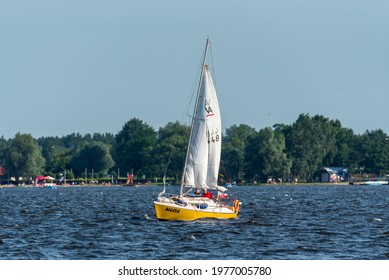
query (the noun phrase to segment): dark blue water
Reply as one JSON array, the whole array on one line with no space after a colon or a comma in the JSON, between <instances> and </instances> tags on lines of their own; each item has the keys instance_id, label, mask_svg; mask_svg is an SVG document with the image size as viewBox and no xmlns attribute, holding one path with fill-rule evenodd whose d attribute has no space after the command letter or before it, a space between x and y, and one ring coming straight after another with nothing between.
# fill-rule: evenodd
<instances>
[{"instance_id":1,"label":"dark blue water","mask_svg":"<svg viewBox=\"0 0 389 280\"><path fill-rule=\"evenodd\" d=\"M0 188L0 259L154 259L279 259L283 260L298 259L389 259L389 186L266 186L264 187L237 187L232 191L243 203L240 218L232 220L202 220L190 222L163 222L156 220L152 201L162 187L74 187L53 189L29 188Z\"/></svg>"}]
</instances>

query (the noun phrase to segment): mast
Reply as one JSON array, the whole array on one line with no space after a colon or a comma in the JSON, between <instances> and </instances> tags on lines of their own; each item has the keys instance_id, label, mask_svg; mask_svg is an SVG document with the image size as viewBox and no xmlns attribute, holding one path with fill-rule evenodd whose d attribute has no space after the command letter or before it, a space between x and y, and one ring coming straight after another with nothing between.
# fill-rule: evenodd
<instances>
[{"instance_id":1,"label":"mast","mask_svg":"<svg viewBox=\"0 0 389 280\"><path fill-rule=\"evenodd\" d=\"M194 111L191 124L190 136L187 149L184 168L182 178L180 192L181 197L183 195L183 191L185 175L187 167L187 161L190 150L190 144L192 140L192 136L193 132L195 118L197 117L197 109L199 100L201 84L203 80L203 76L205 67L205 63L207 55L210 42L210 38L208 37L207 36L206 44L204 52L201 66L201 70L199 82L197 89L196 99L194 109Z\"/></svg>"}]
</instances>

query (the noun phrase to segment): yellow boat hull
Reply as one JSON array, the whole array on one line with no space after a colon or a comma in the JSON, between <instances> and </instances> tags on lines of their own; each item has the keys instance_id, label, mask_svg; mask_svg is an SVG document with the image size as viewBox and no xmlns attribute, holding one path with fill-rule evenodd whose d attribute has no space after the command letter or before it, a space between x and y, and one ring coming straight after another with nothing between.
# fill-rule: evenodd
<instances>
[{"instance_id":1,"label":"yellow boat hull","mask_svg":"<svg viewBox=\"0 0 389 280\"><path fill-rule=\"evenodd\" d=\"M188 207L180 206L168 203L164 203L155 201L154 203L157 219L162 220L178 220L189 221L193 220L206 218L225 219L233 219L237 217L238 211L234 212L232 207L226 208L220 208L220 210L216 209L212 210L208 210L198 209L194 207ZM228 209L227 211L224 210Z\"/></svg>"}]
</instances>

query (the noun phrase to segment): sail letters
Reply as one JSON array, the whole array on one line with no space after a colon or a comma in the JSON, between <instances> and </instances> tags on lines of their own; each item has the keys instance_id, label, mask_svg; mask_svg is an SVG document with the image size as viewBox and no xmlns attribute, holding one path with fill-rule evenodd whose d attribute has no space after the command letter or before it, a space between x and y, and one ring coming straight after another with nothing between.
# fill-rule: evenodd
<instances>
[{"instance_id":1,"label":"sail letters","mask_svg":"<svg viewBox=\"0 0 389 280\"><path fill-rule=\"evenodd\" d=\"M205 103L205 107L206 113L207 111L206 117L213 116L214 114L214 113L210 105L210 102L206 100Z\"/></svg>"}]
</instances>

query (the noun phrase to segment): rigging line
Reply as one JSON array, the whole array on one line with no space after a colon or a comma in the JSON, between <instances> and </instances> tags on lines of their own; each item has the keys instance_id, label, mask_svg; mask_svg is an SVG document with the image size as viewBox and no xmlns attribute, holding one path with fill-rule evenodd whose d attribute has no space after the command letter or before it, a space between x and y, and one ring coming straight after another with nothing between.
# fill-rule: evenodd
<instances>
[{"instance_id":1,"label":"rigging line","mask_svg":"<svg viewBox=\"0 0 389 280\"><path fill-rule=\"evenodd\" d=\"M195 119L203 121L207 120L204 118L196 117L189 114L187 114L187 118L188 117L191 119Z\"/></svg>"},{"instance_id":2,"label":"rigging line","mask_svg":"<svg viewBox=\"0 0 389 280\"><path fill-rule=\"evenodd\" d=\"M192 116L189 112L193 107L192 103L193 105L196 96L198 79L197 78L197 71L201 71L201 64L199 68L196 72L196 74L193 82L192 89L188 98L189 100L185 109L184 115L185 119L185 125L187 121L186 117L189 117L189 123L186 124L189 126L190 126L192 120Z\"/></svg>"},{"instance_id":3,"label":"rigging line","mask_svg":"<svg viewBox=\"0 0 389 280\"><path fill-rule=\"evenodd\" d=\"M170 164L170 161L174 150L174 146L173 146L171 151L170 154L167 165L166 165L164 174L163 179L163 183L164 187L162 192L158 195L160 196L163 195L166 191L166 176L169 164Z\"/></svg>"},{"instance_id":4,"label":"rigging line","mask_svg":"<svg viewBox=\"0 0 389 280\"><path fill-rule=\"evenodd\" d=\"M194 118L192 118L190 136L189 135L189 140L188 144L192 142L192 135L194 127L194 122L196 115L197 117L198 109L198 105L200 93L201 85L203 81L203 77L207 55L209 47L210 40L208 36L206 43L203 56L201 70L200 77L197 90L196 99L194 107L194 112L193 114ZM182 176L180 192L180 196L184 195L183 194L183 190L185 179L185 175L187 168L187 160L189 156L190 150L190 145L188 145L186 153L185 162Z\"/></svg>"},{"instance_id":5,"label":"rigging line","mask_svg":"<svg viewBox=\"0 0 389 280\"><path fill-rule=\"evenodd\" d=\"M214 62L212 49L211 42L209 44L209 50L211 62L212 67L213 79L214 85L217 90L216 70L215 72Z\"/></svg>"},{"instance_id":6,"label":"rigging line","mask_svg":"<svg viewBox=\"0 0 389 280\"><path fill-rule=\"evenodd\" d=\"M194 117L194 116L189 113L190 110L194 107L193 104L196 99L198 88L198 84L199 82L198 77L202 76L201 74L203 70L204 64L206 64L205 60L208 58L204 58L204 53L202 50L202 54L198 67L194 76L194 82L192 86L192 90L190 92L189 101L187 104L185 112L184 113L184 117L189 117L189 121L188 125L190 126ZM210 43L210 39L208 36L207 39ZM186 122L186 118L185 119Z\"/></svg>"},{"instance_id":7,"label":"rigging line","mask_svg":"<svg viewBox=\"0 0 389 280\"><path fill-rule=\"evenodd\" d=\"M175 150L174 146L172 146L172 150L171 150L167 165L166 166L164 174L164 176L165 178L167 173L168 167L169 166L172 156L174 150Z\"/></svg>"}]
</instances>

